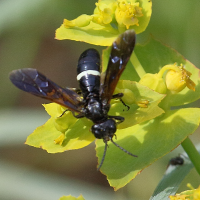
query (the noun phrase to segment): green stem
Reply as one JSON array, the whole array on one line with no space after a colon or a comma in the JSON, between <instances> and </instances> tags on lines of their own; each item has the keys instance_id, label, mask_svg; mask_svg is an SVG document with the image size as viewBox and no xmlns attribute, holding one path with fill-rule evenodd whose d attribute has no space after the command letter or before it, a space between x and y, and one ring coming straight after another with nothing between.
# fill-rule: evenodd
<instances>
[{"instance_id":1,"label":"green stem","mask_svg":"<svg viewBox=\"0 0 200 200\"><path fill-rule=\"evenodd\" d=\"M130 58L130 60L135 69L138 74L141 79L146 73L138 59L135 53L136 52L133 52Z\"/></svg>"},{"instance_id":2,"label":"green stem","mask_svg":"<svg viewBox=\"0 0 200 200\"><path fill-rule=\"evenodd\" d=\"M200 155L199 153L192 142L189 138L188 136L182 143L183 144L181 144L183 148L187 154L194 166L199 174L200 176Z\"/></svg>"}]
</instances>

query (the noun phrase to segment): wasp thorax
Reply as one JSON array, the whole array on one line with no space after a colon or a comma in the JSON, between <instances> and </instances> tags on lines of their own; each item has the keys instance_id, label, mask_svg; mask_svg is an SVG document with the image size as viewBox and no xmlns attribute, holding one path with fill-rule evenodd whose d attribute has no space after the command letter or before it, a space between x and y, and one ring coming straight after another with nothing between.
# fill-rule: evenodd
<instances>
[{"instance_id":1,"label":"wasp thorax","mask_svg":"<svg viewBox=\"0 0 200 200\"><path fill-rule=\"evenodd\" d=\"M103 114L102 104L98 99L92 98L87 102L87 105L85 109L86 109L85 111L85 115L86 117L94 122L102 121L102 119L104 119L106 117L104 113Z\"/></svg>"}]
</instances>

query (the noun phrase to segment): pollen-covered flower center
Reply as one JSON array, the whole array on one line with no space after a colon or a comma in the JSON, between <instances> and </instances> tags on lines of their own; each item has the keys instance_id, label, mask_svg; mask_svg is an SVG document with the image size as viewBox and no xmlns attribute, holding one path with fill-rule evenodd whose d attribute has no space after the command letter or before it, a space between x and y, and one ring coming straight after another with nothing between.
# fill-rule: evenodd
<instances>
[{"instance_id":1,"label":"pollen-covered flower center","mask_svg":"<svg viewBox=\"0 0 200 200\"><path fill-rule=\"evenodd\" d=\"M143 8L139 7L139 2L135 3L135 1L118 0L118 4L117 8L115 12L115 16L116 20L120 26L125 26L128 30L129 28L129 27L134 25L139 26L139 22L138 17L142 17L143 16L142 9Z\"/></svg>"}]
</instances>

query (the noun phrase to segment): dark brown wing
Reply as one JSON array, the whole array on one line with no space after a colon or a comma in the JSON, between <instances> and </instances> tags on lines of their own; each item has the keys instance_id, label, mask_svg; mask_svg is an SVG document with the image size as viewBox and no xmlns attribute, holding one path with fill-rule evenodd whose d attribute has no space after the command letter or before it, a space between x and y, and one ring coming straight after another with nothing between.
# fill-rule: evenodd
<instances>
[{"instance_id":1,"label":"dark brown wing","mask_svg":"<svg viewBox=\"0 0 200 200\"><path fill-rule=\"evenodd\" d=\"M21 69L12 71L10 74L10 79L13 84L20 89L27 92L40 97L43 98L47 99L51 101L59 104L66 107L72 111L74 111L80 113L83 107L83 104L82 99L77 93L72 90L63 88L59 86L52 81L47 78L42 74L35 69L27 68L23 69Z\"/></svg>"},{"instance_id":2,"label":"dark brown wing","mask_svg":"<svg viewBox=\"0 0 200 200\"><path fill-rule=\"evenodd\" d=\"M111 47L111 51L107 69L105 73L105 76L104 81L101 86L100 94L102 101L104 105L109 104L110 101L114 92L116 86L122 73L124 70L127 63L128 62L133 50L134 49L136 36L134 30L128 30L123 33L124 34L119 35L117 39L114 41Z\"/></svg>"}]
</instances>

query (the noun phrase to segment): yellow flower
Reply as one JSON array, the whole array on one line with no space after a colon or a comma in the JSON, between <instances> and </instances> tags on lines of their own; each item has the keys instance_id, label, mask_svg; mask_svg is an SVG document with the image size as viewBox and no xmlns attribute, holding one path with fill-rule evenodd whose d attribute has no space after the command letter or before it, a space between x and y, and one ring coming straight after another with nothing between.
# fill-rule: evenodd
<instances>
[{"instance_id":1,"label":"yellow flower","mask_svg":"<svg viewBox=\"0 0 200 200\"><path fill-rule=\"evenodd\" d=\"M200 198L200 185L194 192L193 196L194 200L199 200Z\"/></svg>"},{"instance_id":2,"label":"yellow flower","mask_svg":"<svg viewBox=\"0 0 200 200\"><path fill-rule=\"evenodd\" d=\"M115 12L115 16L117 23L118 21L119 26L125 26L127 30L129 27L134 25L139 26L139 22L138 17L142 17L143 16L142 9L143 8L139 7L139 2L137 2L136 4L134 0L118 0L118 4L117 8Z\"/></svg>"},{"instance_id":3,"label":"yellow flower","mask_svg":"<svg viewBox=\"0 0 200 200\"><path fill-rule=\"evenodd\" d=\"M190 89L194 91L195 91L195 84L190 78L190 77L192 74L184 68L182 64L179 66L178 67L175 63L174 65L166 65L165 67L171 67L167 73L165 78L166 82L167 89L171 91L173 93L177 93L183 90L186 86Z\"/></svg>"},{"instance_id":4,"label":"yellow flower","mask_svg":"<svg viewBox=\"0 0 200 200\"><path fill-rule=\"evenodd\" d=\"M188 188L189 186L191 190L187 190L180 193L181 194L177 194L174 196L170 196L170 198L169 196L170 200L199 200L200 198L200 186L196 189L195 189L190 185L192 184L187 184Z\"/></svg>"},{"instance_id":5,"label":"yellow flower","mask_svg":"<svg viewBox=\"0 0 200 200\"><path fill-rule=\"evenodd\" d=\"M169 200L188 200L187 196L188 198L188 195L177 195L176 196L172 196L168 197L171 199Z\"/></svg>"},{"instance_id":6,"label":"yellow flower","mask_svg":"<svg viewBox=\"0 0 200 200\"><path fill-rule=\"evenodd\" d=\"M94 11L93 18L93 22L97 23L101 25L106 25L111 23L113 19L114 15L114 12L116 7L115 3L108 1L100 1L94 5L96 5L96 7Z\"/></svg>"}]
</instances>

